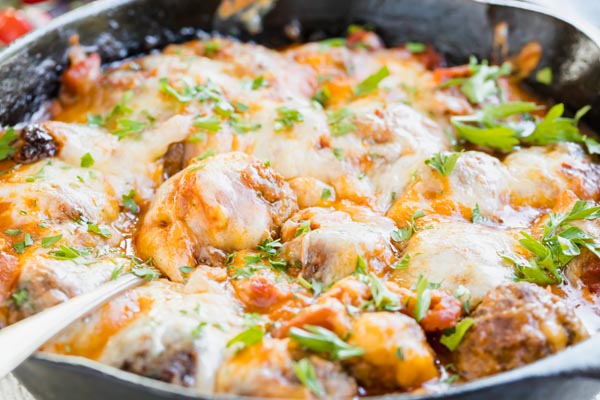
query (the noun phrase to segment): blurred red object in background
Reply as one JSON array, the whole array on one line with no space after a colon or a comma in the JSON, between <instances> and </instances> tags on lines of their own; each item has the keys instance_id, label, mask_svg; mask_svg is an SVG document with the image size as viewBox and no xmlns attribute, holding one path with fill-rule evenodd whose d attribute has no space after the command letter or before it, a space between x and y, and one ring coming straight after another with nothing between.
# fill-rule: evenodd
<instances>
[{"instance_id":1,"label":"blurred red object in background","mask_svg":"<svg viewBox=\"0 0 600 400\"><path fill-rule=\"evenodd\" d=\"M33 29L33 25L28 20L22 11L10 7L0 10L0 40L4 45L8 44L17 38L27 33Z\"/></svg>"}]
</instances>

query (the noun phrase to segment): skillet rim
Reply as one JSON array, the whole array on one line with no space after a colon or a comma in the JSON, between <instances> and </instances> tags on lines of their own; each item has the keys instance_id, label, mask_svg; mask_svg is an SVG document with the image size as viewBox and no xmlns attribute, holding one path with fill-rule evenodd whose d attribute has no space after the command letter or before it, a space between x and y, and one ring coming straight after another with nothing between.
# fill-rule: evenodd
<instances>
[{"instance_id":1,"label":"skillet rim","mask_svg":"<svg viewBox=\"0 0 600 400\"><path fill-rule=\"evenodd\" d=\"M600 348L600 333L585 341L530 364L516 369L455 386L451 386L443 392L423 394L399 393L368 397L373 399L424 400L432 400L471 394L523 380L561 376L580 376L600 379L600 362L595 363L591 374L580 366L571 371L569 367L553 369L573 354L583 356L586 349ZM203 394L194 389L182 387L125 371L84 357L38 352L31 356L34 362L61 365L67 368L85 368L99 377L107 377L140 387L147 392L153 392L157 395L175 395L182 396L186 399L227 399L240 398L257 400L261 398L238 396L231 394ZM108 11L117 6L124 6L138 0L98 0L59 16L46 25L16 40L0 52L0 63L6 62L28 48L45 35L54 30L60 30L64 25ZM536 1L528 2L513 0L471 0L469 1L486 5L514 8L546 15L571 26L591 40L596 47L600 48L600 29L581 17L574 15L563 16L558 14L559 10L548 7ZM600 351L596 351L597 354L600 358Z\"/></svg>"}]
</instances>

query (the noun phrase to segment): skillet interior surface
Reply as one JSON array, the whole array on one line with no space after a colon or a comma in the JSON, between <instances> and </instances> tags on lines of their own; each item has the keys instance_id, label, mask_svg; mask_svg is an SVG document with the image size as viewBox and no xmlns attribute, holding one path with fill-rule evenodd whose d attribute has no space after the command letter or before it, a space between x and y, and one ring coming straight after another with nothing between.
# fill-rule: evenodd
<instances>
[{"instance_id":1,"label":"skillet interior surface","mask_svg":"<svg viewBox=\"0 0 600 400\"><path fill-rule=\"evenodd\" d=\"M508 42L511 53L515 53L524 45L533 40L539 41L544 51L539 68L550 66L555 73L552 86L541 85L532 80L527 81L539 94L559 100L574 110L590 103L592 110L585 119L593 127L600 128L600 35L578 23L577 27L551 16L505 2L492 3L467 0L280 0L264 18L262 32L251 35L238 20L221 21L213 17L219 4L219 0L104 0L77 10L54 21L45 28L26 37L0 53L0 124L10 125L36 118L36 111L57 93L60 74L66 66L69 37L78 33L81 43L100 53L104 62L112 62L162 48L165 44L193 39L203 32L216 32L274 47L295 43L283 33L290 22L297 21L301 27L300 42L342 35L350 23L373 25L389 47L409 41L430 42L445 55L450 64L465 62L471 54L486 59L492 52L493 27L501 21L509 24ZM600 390L600 355L597 338L527 367L458 387L442 394L423 396L386 396L390 398L505 399L536 399L593 398ZM38 399L76 400L202 398L189 391L76 358L40 355L31 358L16 371L16 375Z\"/></svg>"}]
</instances>

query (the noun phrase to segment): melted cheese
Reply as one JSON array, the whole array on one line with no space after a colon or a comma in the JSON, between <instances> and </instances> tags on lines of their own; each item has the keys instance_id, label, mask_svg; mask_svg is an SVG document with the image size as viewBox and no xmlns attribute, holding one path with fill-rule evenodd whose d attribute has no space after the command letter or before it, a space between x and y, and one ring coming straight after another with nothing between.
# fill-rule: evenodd
<instances>
[{"instance_id":1,"label":"melted cheese","mask_svg":"<svg viewBox=\"0 0 600 400\"><path fill-rule=\"evenodd\" d=\"M563 212L577 199L598 201L600 168L576 143L520 149L502 158L477 150L462 151L451 173L444 177L425 162L436 154L452 151L450 115L474 113L478 109L455 87L441 89L438 74L430 69L438 57L429 47L423 54L412 54L405 48L383 49L379 37L363 31L363 47L343 46L311 43L279 51L219 38L169 46L163 52L144 56L101 71L94 55L88 60L79 48L52 110L52 120L40 124L55 140L60 152L54 157L24 166L2 161L0 180L0 302L0 325L8 324L85 292L142 262L166 276L112 300L43 347L45 351L85 356L122 369L196 389L199 393L312 398L294 371L295 362L305 357L315 370L315 378L329 397L352 397L362 393L428 390L444 372L437 369L441 361L430 345L434 326L452 326L464 315L452 293L466 291L472 308L493 288L512 281L516 269L502 256L505 252L531 257L519 243L521 231L538 237L550 211ZM326 360L326 355L308 351L287 337L290 328L306 323L331 327L354 344L365 350L365 355L347 360ZM570 306L598 304L597 295L586 285L597 266L583 252L566 269L567 280L559 290ZM415 285L424 278L439 286L425 320L415 322ZM249 327L265 331L262 341L238 352L228 342ZM385 66L390 73L370 91L357 96L355 87ZM596 220L577 225L596 238L600 233ZM506 84L510 97L521 98L523 94ZM94 164L83 168L81 159L89 153ZM312 96L328 93L321 105ZM395 304L396 295L407 302ZM135 128L122 133L128 123Z\"/></svg>"}]
</instances>

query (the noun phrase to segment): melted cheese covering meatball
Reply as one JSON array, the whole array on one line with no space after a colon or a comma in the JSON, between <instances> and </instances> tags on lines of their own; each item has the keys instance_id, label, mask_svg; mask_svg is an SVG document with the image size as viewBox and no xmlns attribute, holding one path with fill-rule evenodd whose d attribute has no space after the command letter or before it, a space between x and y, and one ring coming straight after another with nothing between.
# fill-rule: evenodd
<instances>
[{"instance_id":1,"label":"melted cheese covering meatball","mask_svg":"<svg viewBox=\"0 0 600 400\"><path fill-rule=\"evenodd\" d=\"M128 272L154 280L113 300L42 347L43 351L82 356L148 377L194 388L199 392L282 398L353 397L358 395L440 390L459 382L523 365L584 339L595 329L589 317L581 322L575 308L595 311L600 291L599 210L592 210L599 196L600 167L582 145L568 142L518 148L503 153L458 140L450 117L479 113L488 104L530 99L508 75L483 82L497 88L477 103L459 84L477 72L465 67L442 68L443 59L428 46L384 48L376 34L358 29L343 44L333 41L304 44L280 51L215 37L179 45L102 70L99 57L74 46L58 99L50 107L51 120L4 134L0 181L0 328L89 290ZM524 237L543 242L548 223L582 205L592 212L571 222L581 233L555 275L527 275L538 252L524 244ZM519 326L529 334L484 335L507 326ZM458 78L459 85L442 85L448 78ZM485 370L472 371L472 365L485 365ZM457 370L441 367L455 361ZM528 351L534 336L537 351ZM518 302L509 312L502 307Z\"/></svg>"}]
</instances>

